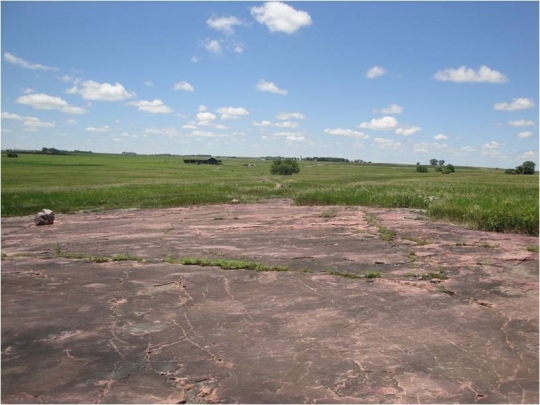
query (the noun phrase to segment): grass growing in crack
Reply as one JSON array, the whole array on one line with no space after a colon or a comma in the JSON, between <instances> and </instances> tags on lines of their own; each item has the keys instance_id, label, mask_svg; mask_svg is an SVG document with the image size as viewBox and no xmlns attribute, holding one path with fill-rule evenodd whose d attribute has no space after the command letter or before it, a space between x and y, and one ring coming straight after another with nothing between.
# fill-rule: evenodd
<instances>
[{"instance_id":1,"label":"grass growing in crack","mask_svg":"<svg viewBox=\"0 0 540 405\"><path fill-rule=\"evenodd\" d=\"M331 269L326 271L327 274L332 275L338 276L351 279L359 279L364 277L361 275L356 274L347 272L340 272L342 271L334 270Z\"/></svg>"},{"instance_id":2,"label":"grass growing in crack","mask_svg":"<svg viewBox=\"0 0 540 405\"><path fill-rule=\"evenodd\" d=\"M414 264L416 261L416 256L415 252L410 252L408 255L408 260L410 264L414 265Z\"/></svg>"},{"instance_id":3,"label":"grass growing in crack","mask_svg":"<svg viewBox=\"0 0 540 405\"><path fill-rule=\"evenodd\" d=\"M429 239L426 239L409 236L400 237L405 240L409 240L416 243L417 245L422 246L427 245L432 243L433 242Z\"/></svg>"},{"instance_id":4,"label":"grass growing in crack","mask_svg":"<svg viewBox=\"0 0 540 405\"><path fill-rule=\"evenodd\" d=\"M444 280L449 278L441 271L438 272L430 272L426 273L421 276L421 280L428 280L437 279Z\"/></svg>"},{"instance_id":5,"label":"grass growing in crack","mask_svg":"<svg viewBox=\"0 0 540 405\"><path fill-rule=\"evenodd\" d=\"M388 242L392 241L395 237L396 235L395 231L392 230L381 225L380 224L378 218L375 214L369 213L365 213L368 224L372 226L375 226L380 234L381 239L384 241Z\"/></svg>"},{"instance_id":6,"label":"grass growing in crack","mask_svg":"<svg viewBox=\"0 0 540 405\"><path fill-rule=\"evenodd\" d=\"M296 271L307 272L310 270L302 269L296 270L292 269L287 266L268 265L258 262L254 262L239 260L228 260L226 259L210 260L202 258L190 258L176 259L168 256L164 261L173 264L193 265L202 266L215 266L225 270L232 270L237 269L252 270L264 272L273 271Z\"/></svg>"},{"instance_id":7,"label":"grass growing in crack","mask_svg":"<svg viewBox=\"0 0 540 405\"><path fill-rule=\"evenodd\" d=\"M333 209L325 211L322 211L319 216L322 218L333 218L337 216L338 210L334 208Z\"/></svg>"},{"instance_id":8,"label":"grass growing in crack","mask_svg":"<svg viewBox=\"0 0 540 405\"><path fill-rule=\"evenodd\" d=\"M112 256L96 256L86 255L75 253L64 252L59 244L57 242L55 249L56 256L59 257L69 259L85 259L91 262L102 263L112 261L140 261L143 260L139 257L131 255L127 253L119 254Z\"/></svg>"},{"instance_id":9,"label":"grass growing in crack","mask_svg":"<svg viewBox=\"0 0 540 405\"><path fill-rule=\"evenodd\" d=\"M406 273L403 276L407 278L418 278L419 276L418 274L410 272Z\"/></svg>"},{"instance_id":10,"label":"grass growing in crack","mask_svg":"<svg viewBox=\"0 0 540 405\"><path fill-rule=\"evenodd\" d=\"M382 277L382 272L378 271L369 271L365 273L364 277L369 279L378 278Z\"/></svg>"},{"instance_id":11,"label":"grass growing in crack","mask_svg":"<svg viewBox=\"0 0 540 405\"><path fill-rule=\"evenodd\" d=\"M528 251L536 253L539 253L539 245L528 245L527 248Z\"/></svg>"},{"instance_id":12,"label":"grass growing in crack","mask_svg":"<svg viewBox=\"0 0 540 405\"><path fill-rule=\"evenodd\" d=\"M138 257L131 255L127 253L123 253L125 254L118 254L111 257L111 261L139 261L142 259Z\"/></svg>"}]
</instances>

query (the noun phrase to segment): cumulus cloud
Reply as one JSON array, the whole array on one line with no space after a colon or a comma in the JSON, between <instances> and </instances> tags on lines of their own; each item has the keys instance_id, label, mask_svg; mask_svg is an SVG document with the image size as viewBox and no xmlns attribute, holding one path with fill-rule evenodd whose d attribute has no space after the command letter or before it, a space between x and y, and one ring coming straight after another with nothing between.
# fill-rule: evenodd
<instances>
[{"instance_id":1,"label":"cumulus cloud","mask_svg":"<svg viewBox=\"0 0 540 405\"><path fill-rule=\"evenodd\" d=\"M155 99L151 101L136 101L128 103L130 105L136 106L139 111L155 114L171 113L173 111L165 105L160 99Z\"/></svg>"},{"instance_id":2,"label":"cumulus cloud","mask_svg":"<svg viewBox=\"0 0 540 405\"><path fill-rule=\"evenodd\" d=\"M417 126L411 126L409 127L398 127L395 132L396 134L404 136L409 136L421 131L421 127Z\"/></svg>"},{"instance_id":3,"label":"cumulus cloud","mask_svg":"<svg viewBox=\"0 0 540 405\"><path fill-rule=\"evenodd\" d=\"M73 119L68 119L70 120L66 120L65 123L68 124L72 125L77 123L77 121Z\"/></svg>"},{"instance_id":4,"label":"cumulus cloud","mask_svg":"<svg viewBox=\"0 0 540 405\"><path fill-rule=\"evenodd\" d=\"M323 132L330 135L339 136L344 136L358 138L363 139L367 139L370 137L369 136L362 133L363 132L356 131L349 129L338 128L332 129L326 128Z\"/></svg>"},{"instance_id":5,"label":"cumulus cloud","mask_svg":"<svg viewBox=\"0 0 540 405\"><path fill-rule=\"evenodd\" d=\"M86 131L93 132L107 132L111 130L111 128L107 125L106 125L102 127L89 127L85 128Z\"/></svg>"},{"instance_id":6,"label":"cumulus cloud","mask_svg":"<svg viewBox=\"0 0 540 405\"><path fill-rule=\"evenodd\" d=\"M289 141L294 142L298 142L307 140L307 139L304 132L278 132L273 134L276 137L282 137Z\"/></svg>"},{"instance_id":7,"label":"cumulus cloud","mask_svg":"<svg viewBox=\"0 0 540 405\"><path fill-rule=\"evenodd\" d=\"M276 127L287 128L295 128L299 127L300 124L297 122L285 121L283 122L279 122L275 124Z\"/></svg>"},{"instance_id":8,"label":"cumulus cloud","mask_svg":"<svg viewBox=\"0 0 540 405\"><path fill-rule=\"evenodd\" d=\"M520 138L524 139L531 138L533 135L533 133L529 131L525 131L517 134L517 137Z\"/></svg>"},{"instance_id":9,"label":"cumulus cloud","mask_svg":"<svg viewBox=\"0 0 540 405\"><path fill-rule=\"evenodd\" d=\"M135 96L135 92L129 92L119 83L112 84L106 83L99 83L89 80L81 83L80 88L75 86L65 91L69 94L77 94L81 95L83 99L87 100L112 101L121 101Z\"/></svg>"},{"instance_id":10,"label":"cumulus cloud","mask_svg":"<svg viewBox=\"0 0 540 405\"><path fill-rule=\"evenodd\" d=\"M374 66L367 71L366 76L367 78L372 79L379 77L385 74L386 70L382 67L378 66Z\"/></svg>"},{"instance_id":11,"label":"cumulus cloud","mask_svg":"<svg viewBox=\"0 0 540 405\"><path fill-rule=\"evenodd\" d=\"M242 25L242 22L237 18L233 16L225 17L215 17L213 16L205 22L212 28L225 33L226 34L234 34L233 26L238 25Z\"/></svg>"},{"instance_id":12,"label":"cumulus cloud","mask_svg":"<svg viewBox=\"0 0 540 405\"><path fill-rule=\"evenodd\" d=\"M522 110L525 109L534 108L535 105L533 100L528 98L514 98L511 103L506 103L504 102L495 104L494 107L495 110L506 111Z\"/></svg>"},{"instance_id":13,"label":"cumulus cloud","mask_svg":"<svg viewBox=\"0 0 540 405\"><path fill-rule=\"evenodd\" d=\"M532 151L527 151L520 155L519 154L518 158L526 160L536 157L537 153L538 152Z\"/></svg>"},{"instance_id":14,"label":"cumulus cloud","mask_svg":"<svg viewBox=\"0 0 540 405\"><path fill-rule=\"evenodd\" d=\"M508 124L512 126L534 126L535 124L535 122L530 120L517 120L513 121L509 121Z\"/></svg>"},{"instance_id":15,"label":"cumulus cloud","mask_svg":"<svg viewBox=\"0 0 540 405\"><path fill-rule=\"evenodd\" d=\"M186 124L182 126L182 128L187 129L196 129L198 128L196 124L195 126L195 123L191 122L191 123Z\"/></svg>"},{"instance_id":16,"label":"cumulus cloud","mask_svg":"<svg viewBox=\"0 0 540 405\"><path fill-rule=\"evenodd\" d=\"M399 142L394 141L393 139L381 138L376 138L373 140L379 147L384 148L388 148L397 149L403 145Z\"/></svg>"},{"instance_id":17,"label":"cumulus cloud","mask_svg":"<svg viewBox=\"0 0 540 405\"><path fill-rule=\"evenodd\" d=\"M373 119L368 122L364 122L358 125L361 128L376 130L392 130L398 126L398 121L394 117L386 116L379 119Z\"/></svg>"},{"instance_id":18,"label":"cumulus cloud","mask_svg":"<svg viewBox=\"0 0 540 405\"><path fill-rule=\"evenodd\" d=\"M183 135L177 131L174 127L164 127L162 128L148 128L144 130L145 134L152 135L161 135L169 137L179 137Z\"/></svg>"},{"instance_id":19,"label":"cumulus cloud","mask_svg":"<svg viewBox=\"0 0 540 405\"><path fill-rule=\"evenodd\" d=\"M65 113L74 114L83 114L87 112L86 110L80 107L73 106L69 105L66 101L58 97L54 97L46 94L40 93L33 93L17 98L16 103L30 106L38 110L58 110Z\"/></svg>"},{"instance_id":20,"label":"cumulus cloud","mask_svg":"<svg viewBox=\"0 0 540 405\"><path fill-rule=\"evenodd\" d=\"M190 133L192 137L203 137L205 138L210 137L225 138L229 137L226 135L217 133L209 131L195 130Z\"/></svg>"},{"instance_id":21,"label":"cumulus cloud","mask_svg":"<svg viewBox=\"0 0 540 405\"><path fill-rule=\"evenodd\" d=\"M273 82L269 82L265 80L261 79L257 85L256 84L256 89L260 91L270 92L272 93L285 95L289 92L287 90L279 89Z\"/></svg>"},{"instance_id":22,"label":"cumulus cloud","mask_svg":"<svg viewBox=\"0 0 540 405\"><path fill-rule=\"evenodd\" d=\"M305 117L304 115L298 112L281 112L275 117L280 120L299 119L304 119Z\"/></svg>"},{"instance_id":23,"label":"cumulus cloud","mask_svg":"<svg viewBox=\"0 0 540 405\"><path fill-rule=\"evenodd\" d=\"M234 52L237 53L243 53L244 49L243 45L241 44L236 44L234 47Z\"/></svg>"},{"instance_id":24,"label":"cumulus cloud","mask_svg":"<svg viewBox=\"0 0 540 405\"><path fill-rule=\"evenodd\" d=\"M484 65L483 65L476 71L473 69L462 66L456 69L449 68L435 73L434 78L439 81L450 81L459 83L472 82L478 83L482 82L489 83L504 83L508 81L507 77L503 74Z\"/></svg>"},{"instance_id":25,"label":"cumulus cloud","mask_svg":"<svg viewBox=\"0 0 540 405\"><path fill-rule=\"evenodd\" d=\"M403 111L403 107L400 106L396 104L391 104L390 106L380 110L374 110L374 113L378 113L394 115L401 114Z\"/></svg>"},{"instance_id":26,"label":"cumulus cloud","mask_svg":"<svg viewBox=\"0 0 540 405\"><path fill-rule=\"evenodd\" d=\"M253 121L252 124L254 126L262 127L271 126L272 124L272 122L265 120L264 120L260 122Z\"/></svg>"},{"instance_id":27,"label":"cumulus cloud","mask_svg":"<svg viewBox=\"0 0 540 405\"><path fill-rule=\"evenodd\" d=\"M263 5L259 7L252 7L250 10L253 17L261 24L266 25L270 32L283 32L291 35L302 27L311 25L312 21L311 17L306 11L297 10L290 6L284 3L275 1L277 2L267 2Z\"/></svg>"},{"instance_id":28,"label":"cumulus cloud","mask_svg":"<svg viewBox=\"0 0 540 405\"><path fill-rule=\"evenodd\" d=\"M221 45L219 41L214 39L213 40L207 39L205 43L205 48L209 51L216 54L220 54L222 50L222 49Z\"/></svg>"},{"instance_id":29,"label":"cumulus cloud","mask_svg":"<svg viewBox=\"0 0 540 405\"><path fill-rule=\"evenodd\" d=\"M492 141L482 145L482 148L485 149L497 149L504 145L504 143L501 143L496 141Z\"/></svg>"},{"instance_id":30,"label":"cumulus cloud","mask_svg":"<svg viewBox=\"0 0 540 405\"><path fill-rule=\"evenodd\" d=\"M45 65L37 64L33 64L26 61L10 53L5 53L4 55L4 59L8 62L15 65L25 68L33 70L52 71L58 71L59 69L55 67L43 66Z\"/></svg>"},{"instance_id":31,"label":"cumulus cloud","mask_svg":"<svg viewBox=\"0 0 540 405\"><path fill-rule=\"evenodd\" d=\"M57 123L53 122L46 122L42 121L36 117L24 117L17 114L6 112L1 112L1 118L10 120L21 121L26 130L32 131L36 131L39 127L55 127Z\"/></svg>"},{"instance_id":32,"label":"cumulus cloud","mask_svg":"<svg viewBox=\"0 0 540 405\"><path fill-rule=\"evenodd\" d=\"M175 82L174 89L177 90L181 90L190 92L194 92L194 89L192 85L187 82L183 81L182 82L176 83Z\"/></svg>"},{"instance_id":33,"label":"cumulus cloud","mask_svg":"<svg viewBox=\"0 0 540 405\"><path fill-rule=\"evenodd\" d=\"M216 115L210 112L206 111L206 107L202 106L199 107L199 112L197 113L197 117L198 125L210 125L217 117Z\"/></svg>"},{"instance_id":34,"label":"cumulus cloud","mask_svg":"<svg viewBox=\"0 0 540 405\"><path fill-rule=\"evenodd\" d=\"M237 119L241 117L249 114L249 111L243 108L226 107L222 107L217 110L216 111L221 114L221 119L224 120L230 120Z\"/></svg>"},{"instance_id":35,"label":"cumulus cloud","mask_svg":"<svg viewBox=\"0 0 540 405\"><path fill-rule=\"evenodd\" d=\"M435 138L432 139L439 140L446 140L449 138L445 135L443 134L439 134L433 137Z\"/></svg>"}]
</instances>

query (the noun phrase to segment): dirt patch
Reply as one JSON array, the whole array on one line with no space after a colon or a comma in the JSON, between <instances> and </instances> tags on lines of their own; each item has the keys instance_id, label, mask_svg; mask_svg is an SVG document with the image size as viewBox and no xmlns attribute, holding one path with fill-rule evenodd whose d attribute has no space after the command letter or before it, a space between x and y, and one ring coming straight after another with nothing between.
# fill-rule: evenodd
<instances>
[{"instance_id":1,"label":"dirt patch","mask_svg":"<svg viewBox=\"0 0 540 405\"><path fill-rule=\"evenodd\" d=\"M526 250L528 245L539 243L534 237L467 230L450 224L427 222L420 211L342 207L299 207L287 201L273 201L266 204L203 206L157 210L129 210L58 215L53 226L31 227L32 217L2 219L2 402L9 403L66 402L163 403L381 403L538 403L538 254ZM261 272L163 263L166 258L240 259L284 266L301 271ZM91 262L90 257L109 257L121 255L140 260ZM380 225L394 232L393 241L381 240ZM367 272L379 272L381 278L353 278L340 275L364 276ZM333 208L336 215L328 219L320 214Z\"/></svg>"}]
</instances>

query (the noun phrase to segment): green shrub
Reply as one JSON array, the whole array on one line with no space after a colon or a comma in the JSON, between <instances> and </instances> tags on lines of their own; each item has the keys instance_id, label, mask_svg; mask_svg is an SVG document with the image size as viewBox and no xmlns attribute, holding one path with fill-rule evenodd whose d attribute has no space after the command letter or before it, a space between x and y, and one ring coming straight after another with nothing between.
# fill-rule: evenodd
<instances>
[{"instance_id":1,"label":"green shrub","mask_svg":"<svg viewBox=\"0 0 540 405\"><path fill-rule=\"evenodd\" d=\"M417 165L415 171L421 173L426 173L428 172L428 168L425 166L421 165Z\"/></svg>"},{"instance_id":2,"label":"green shrub","mask_svg":"<svg viewBox=\"0 0 540 405\"><path fill-rule=\"evenodd\" d=\"M507 169L505 172L505 174L515 175L516 174L516 170L514 169Z\"/></svg>"},{"instance_id":3,"label":"green shrub","mask_svg":"<svg viewBox=\"0 0 540 405\"><path fill-rule=\"evenodd\" d=\"M297 161L293 159L283 159L279 158L279 159L274 160L270 169L271 174L278 175L291 175L295 173L299 173L300 169Z\"/></svg>"}]
</instances>

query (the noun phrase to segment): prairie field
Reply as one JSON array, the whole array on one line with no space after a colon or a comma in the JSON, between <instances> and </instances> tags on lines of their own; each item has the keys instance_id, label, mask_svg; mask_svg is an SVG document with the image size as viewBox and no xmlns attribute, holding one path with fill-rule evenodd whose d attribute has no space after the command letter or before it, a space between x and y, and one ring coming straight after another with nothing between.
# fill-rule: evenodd
<instances>
[{"instance_id":1,"label":"prairie field","mask_svg":"<svg viewBox=\"0 0 540 405\"><path fill-rule=\"evenodd\" d=\"M224 158L222 166L184 164L181 156L159 156L96 154L49 155L35 154L19 154L19 158L2 158L2 217L18 216L35 214L43 208L48 208L58 213L71 213L82 210L102 210L126 208L156 208L227 203L235 199L242 203L254 203L273 198L290 198L298 205L347 205L377 207L422 209L430 219L446 221L481 230L538 235L539 221L539 175L506 175L503 168L495 169L456 167L456 172L448 175L437 173L431 167L428 173L416 173L414 165L366 164L300 161L300 173L290 176L276 176L270 174L271 161L252 158ZM248 162L256 167L244 167Z\"/></svg>"}]
</instances>

